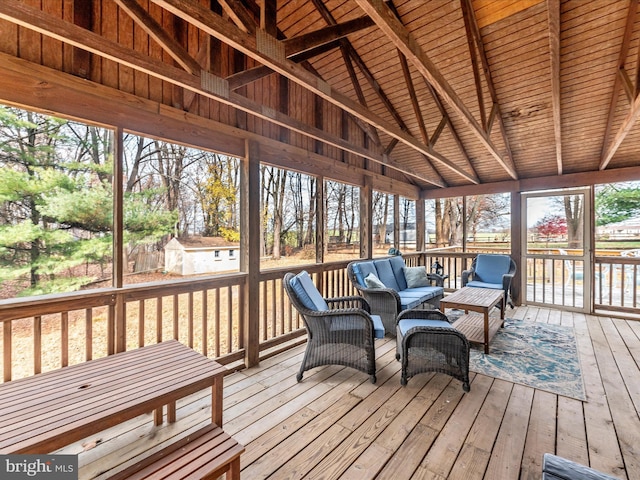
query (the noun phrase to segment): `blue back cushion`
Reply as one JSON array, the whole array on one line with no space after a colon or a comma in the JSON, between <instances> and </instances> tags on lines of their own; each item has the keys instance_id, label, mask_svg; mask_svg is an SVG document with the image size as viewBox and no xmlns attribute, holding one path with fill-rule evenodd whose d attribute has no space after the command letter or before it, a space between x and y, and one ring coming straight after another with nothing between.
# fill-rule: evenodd
<instances>
[{"instance_id":1,"label":"blue back cushion","mask_svg":"<svg viewBox=\"0 0 640 480\"><path fill-rule=\"evenodd\" d=\"M477 257L475 271L479 278L484 282L502 284L502 276L510 271L510 257L506 255L490 254L479 254Z\"/></svg>"},{"instance_id":2,"label":"blue back cushion","mask_svg":"<svg viewBox=\"0 0 640 480\"><path fill-rule=\"evenodd\" d=\"M374 261L377 272L377 276L387 288L390 288L396 291L400 290L397 282L389 259L385 257L385 259L376 260Z\"/></svg>"},{"instance_id":3,"label":"blue back cushion","mask_svg":"<svg viewBox=\"0 0 640 480\"><path fill-rule=\"evenodd\" d=\"M400 256L394 256L389 259L390 263L400 290L404 290L407 288L407 284L403 269L405 265L403 258Z\"/></svg>"},{"instance_id":4,"label":"blue back cushion","mask_svg":"<svg viewBox=\"0 0 640 480\"><path fill-rule=\"evenodd\" d=\"M307 272L303 270L299 274L292 278L290 283L300 302L309 310L321 311L325 311L329 310L328 305L320 293L315 286L311 278Z\"/></svg>"},{"instance_id":5,"label":"blue back cushion","mask_svg":"<svg viewBox=\"0 0 640 480\"><path fill-rule=\"evenodd\" d=\"M366 284L365 284L364 280L371 272L377 277L378 275L375 267L372 261L367 261L365 262L360 262L353 265L353 270L358 281L362 288L366 288Z\"/></svg>"}]
</instances>

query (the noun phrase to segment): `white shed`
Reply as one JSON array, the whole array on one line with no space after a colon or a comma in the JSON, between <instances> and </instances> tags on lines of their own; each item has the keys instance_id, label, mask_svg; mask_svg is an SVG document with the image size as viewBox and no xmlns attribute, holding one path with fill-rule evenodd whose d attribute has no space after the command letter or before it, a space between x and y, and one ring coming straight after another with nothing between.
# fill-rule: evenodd
<instances>
[{"instance_id":1,"label":"white shed","mask_svg":"<svg viewBox=\"0 0 640 480\"><path fill-rule=\"evenodd\" d=\"M195 275L211 273L220 273L235 272L239 270L239 244L235 244L218 237L188 237L184 238L172 238L164 248L165 252L165 272L181 275Z\"/></svg>"}]
</instances>

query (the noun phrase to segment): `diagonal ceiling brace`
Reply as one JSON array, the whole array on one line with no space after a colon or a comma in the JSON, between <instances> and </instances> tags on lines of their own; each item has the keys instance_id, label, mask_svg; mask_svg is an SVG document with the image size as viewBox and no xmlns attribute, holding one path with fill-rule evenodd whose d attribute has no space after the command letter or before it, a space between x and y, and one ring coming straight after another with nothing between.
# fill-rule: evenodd
<instances>
[{"instance_id":1,"label":"diagonal ceiling brace","mask_svg":"<svg viewBox=\"0 0 640 480\"><path fill-rule=\"evenodd\" d=\"M435 65L427 56L413 36L395 17L387 5L381 0L355 0L362 9L371 17L381 30L415 67L433 86L439 94L456 113L489 152L513 179L517 179L517 174L511 164L504 160L491 141L489 137L476 120Z\"/></svg>"},{"instance_id":2,"label":"diagonal ceiling brace","mask_svg":"<svg viewBox=\"0 0 640 480\"><path fill-rule=\"evenodd\" d=\"M256 37L249 36L216 14L190 1L184 0L151 0L151 1L225 43L271 68L331 103L379 129L432 159L441 163L472 183L479 183L476 178L459 169L457 165L440 154L430 151L429 147L407 133L365 108L357 102L332 88L327 82L296 64L286 59L281 42L276 39L258 31Z\"/></svg>"}]
</instances>

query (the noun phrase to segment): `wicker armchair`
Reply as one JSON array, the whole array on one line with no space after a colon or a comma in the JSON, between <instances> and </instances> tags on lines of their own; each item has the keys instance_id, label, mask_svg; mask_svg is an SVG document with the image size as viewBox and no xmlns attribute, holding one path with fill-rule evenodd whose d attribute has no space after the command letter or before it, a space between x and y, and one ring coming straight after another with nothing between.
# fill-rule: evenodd
<instances>
[{"instance_id":1,"label":"wicker armchair","mask_svg":"<svg viewBox=\"0 0 640 480\"><path fill-rule=\"evenodd\" d=\"M304 372L320 365L341 365L357 369L370 375L371 382L376 383L374 338L384 338L384 329L380 316L370 315L369 305L362 297L353 296L324 299L316 288L307 272L303 271L296 275L289 273L285 274L283 284L285 290L292 304L302 317L308 333L307 346L297 378L298 382L302 380Z\"/></svg>"},{"instance_id":2,"label":"wicker armchair","mask_svg":"<svg viewBox=\"0 0 640 480\"><path fill-rule=\"evenodd\" d=\"M461 283L463 287L467 286L480 288L501 289L504 291L504 308L508 304L512 309L514 305L510 294L512 281L516 272L516 265L509 255L495 254L479 254L473 261L470 269L462 271L461 276Z\"/></svg>"},{"instance_id":3,"label":"wicker armchair","mask_svg":"<svg viewBox=\"0 0 640 480\"><path fill-rule=\"evenodd\" d=\"M405 310L398 315L397 332L397 349L396 358L401 361L401 383L404 387L410 378L419 373L430 372L437 372L449 375L461 381L465 392L470 391L469 374L469 365L470 345L466 337L449 323L446 315L441 312L432 310Z\"/></svg>"}]
</instances>

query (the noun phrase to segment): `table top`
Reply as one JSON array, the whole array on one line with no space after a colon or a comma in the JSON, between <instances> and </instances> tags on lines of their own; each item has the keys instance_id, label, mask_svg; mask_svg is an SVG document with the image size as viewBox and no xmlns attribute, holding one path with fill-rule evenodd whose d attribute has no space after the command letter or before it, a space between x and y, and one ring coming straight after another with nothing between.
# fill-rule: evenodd
<instances>
[{"instance_id":1,"label":"table top","mask_svg":"<svg viewBox=\"0 0 640 480\"><path fill-rule=\"evenodd\" d=\"M454 304L458 306L463 306L465 305L489 308L495 305L501 300L503 299L504 291L502 290L483 288L471 287L462 287L462 288L446 296L441 300L441 304Z\"/></svg>"},{"instance_id":2,"label":"table top","mask_svg":"<svg viewBox=\"0 0 640 480\"><path fill-rule=\"evenodd\" d=\"M0 385L0 453L48 453L92 434L154 410L190 394L215 385L221 390L225 367L176 341L171 340L25 378Z\"/></svg>"}]
</instances>

